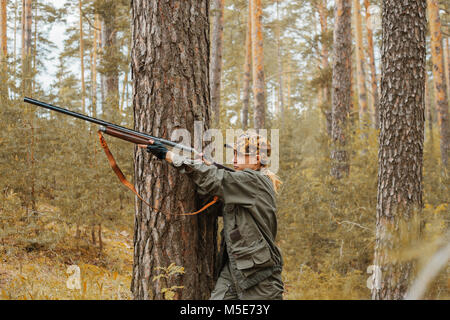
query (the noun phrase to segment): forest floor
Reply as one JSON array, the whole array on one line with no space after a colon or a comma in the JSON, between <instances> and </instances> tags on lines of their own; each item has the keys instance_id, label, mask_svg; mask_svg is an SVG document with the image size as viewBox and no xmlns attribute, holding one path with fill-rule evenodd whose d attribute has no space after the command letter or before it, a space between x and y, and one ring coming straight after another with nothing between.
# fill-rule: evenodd
<instances>
[{"instance_id":1,"label":"forest floor","mask_svg":"<svg viewBox=\"0 0 450 320\"><path fill-rule=\"evenodd\" d=\"M71 229L65 230L66 234L63 241L59 241L51 246L34 246L29 244L25 245L13 238L7 239L2 245L0 261L0 299L89 299L131 299L130 287L133 261L133 238L131 230L115 231L102 227L102 234L103 250L99 251L98 242L95 246L88 235L88 231L81 228L81 235L79 239L76 238L76 230ZM77 269L80 271L80 289L76 288L70 280L77 277L76 273ZM61 225L57 226L53 225L45 226L49 228L67 228ZM79 268L69 269L73 265L78 266Z\"/></svg>"}]
</instances>

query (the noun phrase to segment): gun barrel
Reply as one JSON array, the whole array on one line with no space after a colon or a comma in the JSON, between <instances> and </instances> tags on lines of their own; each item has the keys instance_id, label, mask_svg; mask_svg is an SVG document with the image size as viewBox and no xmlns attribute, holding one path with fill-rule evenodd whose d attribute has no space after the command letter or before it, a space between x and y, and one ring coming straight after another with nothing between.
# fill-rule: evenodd
<instances>
[{"instance_id":1,"label":"gun barrel","mask_svg":"<svg viewBox=\"0 0 450 320\"><path fill-rule=\"evenodd\" d=\"M91 117L83 114L59 107L37 100L31 98L25 97L23 102L29 103L44 108L61 113L102 126L100 130L108 134L118 137L126 138L126 140L136 143L144 143L140 140L147 141L150 139L154 140L171 147L193 153L197 155L199 153L194 148L188 147L171 141L156 137L140 132L121 126L102 120ZM213 164L219 168L222 168L229 171L233 171L235 170L212 161ZM133 136L137 138L133 140Z\"/></svg>"},{"instance_id":2,"label":"gun barrel","mask_svg":"<svg viewBox=\"0 0 450 320\"><path fill-rule=\"evenodd\" d=\"M83 114L59 107L46 103L31 98L25 97L24 102L28 103L44 108L54 111L62 113L76 118L87 121L106 127L108 127L125 132L129 134L137 136L148 140L151 139L155 141L158 141L168 146L176 148L190 152L196 153L195 149L164 139L155 137L147 134L143 133L121 126L102 120L91 117Z\"/></svg>"}]
</instances>

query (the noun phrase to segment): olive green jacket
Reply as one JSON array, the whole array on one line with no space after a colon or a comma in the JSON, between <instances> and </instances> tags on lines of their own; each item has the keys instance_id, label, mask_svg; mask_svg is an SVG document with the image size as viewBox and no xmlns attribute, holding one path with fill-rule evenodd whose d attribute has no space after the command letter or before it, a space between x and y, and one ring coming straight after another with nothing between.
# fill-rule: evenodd
<instances>
[{"instance_id":1,"label":"olive green jacket","mask_svg":"<svg viewBox=\"0 0 450 320\"><path fill-rule=\"evenodd\" d=\"M259 171L247 169L236 172L231 172L212 166L207 165L200 161L187 159L179 157L174 157L173 165L189 176L197 186L199 194L204 195L218 196L223 201L223 237L226 248L222 257L223 262L220 269L228 256L232 273L238 292L249 288L267 278L275 272L280 272L283 264L280 249L274 244L277 231L276 206L275 194L272 183L268 177Z\"/></svg>"}]
</instances>

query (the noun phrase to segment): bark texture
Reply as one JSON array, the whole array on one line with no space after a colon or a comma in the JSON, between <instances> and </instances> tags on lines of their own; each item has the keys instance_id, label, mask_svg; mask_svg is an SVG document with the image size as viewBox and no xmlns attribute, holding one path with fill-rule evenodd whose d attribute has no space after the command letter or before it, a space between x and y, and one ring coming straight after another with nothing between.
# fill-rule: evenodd
<instances>
[{"instance_id":1,"label":"bark texture","mask_svg":"<svg viewBox=\"0 0 450 320\"><path fill-rule=\"evenodd\" d=\"M351 0L337 0L335 6L335 18L334 39L333 62L332 89L332 140L333 144L331 154L332 165L331 172L332 176L339 179L349 174L348 149L348 118L351 106Z\"/></svg>"},{"instance_id":2,"label":"bark texture","mask_svg":"<svg viewBox=\"0 0 450 320\"><path fill-rule=\"evenodd\" d=\"M222 57L223 28L224 0L212 0L211 5L212 26L211 45L210 79L211 91L211 109L214 115L214 124L218 129L220 122L220 105L221 83Z\"/></svg>"},{"instance_id":3,"label":"bark texture","mask_svg":"<svg viewBox=\"0 0 450 320\"><path fill-rule=\"evenodd\" d=\"M193 137L194 121L203 120L203 129L207 129L210 123L209 58L209 4L208 0L198 1L186 1L182 0L160 1L135 0L132 4L133 47L131 60L133 76L133 100L135 129L169 140L174 129L188 129ZM140 201L136 201L135 220L133 277L131 288L135 299L163 299L162 289L174 286L184 286L184 289L177 289L175 299L208 299L214 284L214 266L217 248L217 217L209 212L195 216L182 216L176 215L185 212L193 212L200 204L193 184L188 178L166 163L149 156L145 150L140 149L135 151L135 182L137 191L155 207L169 214L153 211ZM157 267L167 267L172 263L185 268L185 274L153 281L154 277L162 272Z\"/></svg>"},{"instance_id":4,"label":"bark texture","mask_svg":"<svg viewBox=\"0 0 450 320\"><path fill-rule=\"evenodd\" d=\"M410 279L413 274L413 262L396 260L403 247L402 243L408 243L410 238L417 236L416 224L412 221L413 213L422 208L422 182L424 123L425 63L426 47L426 0L415 0L407 2L399 0L384 0L382 12L382 55L380 115L379 159L376 232L375 263L381 270L381 286L372 290L373 299L403 299L409 285Z\"/></svg>"},{"instance_id":5,"label":"bark texture","mask_svg":"<svg viewBox=\"0 0 450 320\"><path fill-rule=\"evenodd\" d=\"M439 9L437 0L427 0L428 8L430 33L431 37L430 43L431 45L431 53L433 66L432 71L433 71L434 93L435 101L438 117L438 123L440 130L440 143L441 159L444 167L448 167L448 160L450 149L450 127L448 111L448 102L446 80L444 68L443 44L442 39L441 26L439 14Z\"/></svg>"},{"instance_id":6,"label":"bark texture","mask_svg":"<svg viewBox=\"0 0 450 320\"><path fill-rule=\"evenodd\" d=\"M263 36L261 19L262 17L262 5L261 0L250 0L250 6L252 14L252 19L251 23L252 31L252 57L253 61L252 65L253 73L253 86L254 108L254 129L260 129L265 128L265 118L266 108L265 91L264 68Z\"/></svg>"}]
</instances>

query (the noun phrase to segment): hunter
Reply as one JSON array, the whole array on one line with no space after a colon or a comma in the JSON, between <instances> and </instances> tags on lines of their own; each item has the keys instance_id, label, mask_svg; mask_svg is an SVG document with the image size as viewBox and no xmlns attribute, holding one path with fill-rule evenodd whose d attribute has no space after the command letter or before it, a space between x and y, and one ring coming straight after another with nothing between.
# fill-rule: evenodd
<instances>
[{"instance_id":1,"label":"hunter","mask_svg":"<svg viewBox=\"0 0 450 320\"><path fill-rule=\"evenodd\" d=\"M217 196L223 203L222 253L219 259L220 273L214 289L211 294L210 300L281 300L284 289L281 274L283 262L280 250L275 244L277 229L276 206L275 195L282 182L267 167L271 149L269 144L262 136L255 133L245 133L238 137L235 145L231 146L234 150L234 165L235 173L209 165L207 161L193 160L182 157L170 151L159 142L151 141L146 150L162 160L166 160L188 176L197 185L199 194Z\"/></svg>"}]
</instances>

